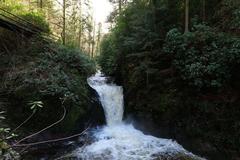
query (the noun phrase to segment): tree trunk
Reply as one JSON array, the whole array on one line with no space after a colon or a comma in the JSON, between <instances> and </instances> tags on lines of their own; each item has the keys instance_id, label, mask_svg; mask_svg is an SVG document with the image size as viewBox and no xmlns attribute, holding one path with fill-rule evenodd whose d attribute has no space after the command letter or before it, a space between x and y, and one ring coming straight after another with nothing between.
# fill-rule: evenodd
<instances>
[{"instance_id":1,"label":"tree trunk","mask_svg":"<svg viewBox=\"0 0 240 160\"><path fill-rule=\"evenodd\" d=\"M82 23L81 25L82 22L80 21L79 27L78 40L78 44L80 49L82 47L81 42L82 44Z\"/></svg>"},{"instance_id":2,"label":"tree trunk","mask_svg":"<svg viewBox=\"0 0 240 160\"><path fill-rule=\"evenodd\" d=\"M43 0L40 0L39 5L39 6L42 10L43 6Z\"/></svg>"},{"instance_id":3,"label":"tree trunk","mask_svg":"<svg viewBox=\"0 0 240 160\"><path fill-rule=\"evenodd\" d=\"M100 45L101 35L102 25L100 22L98 25L98 31L97 38L96 51L97 55L100 51L99 52Z\"/></svg>"},{"instance_id":4,"label":"tree trunk","mask_svg":"<svg viewBox=\"0 0 240 160\"><path fill-rule=\"evenodd\" d=\"M62 41L63 45L65 45L66 37L66 30L65 32L66 28L66 16L65 18L66 14L66 0L63 0L63 23L62 36Z\"/></svg>"},{"instance_id":5,"label":"tree trunk","mask_svg":"<svg viewBox=\"0 0 240 160\"><path fill-rule=\"evenodd\" d=\"M119 14L121 12L122 8L122 0L119 0Z\"/></svg>"},{"instance_id":6,"label":"tree trunk","mask_svg":"<svg viewBox=\"0 0 240 160\"><path fill-rule=\"evenodd\" d=\"M202 15L203 17L202 18L204 23L206 20L206 0L203 0L203 4L202 8L203 6L202 11Z\"/></svg>"},{"instance_id":7,"label":"tree trunk","mask_svg":"<svg viewBox=\"0 0 240 160\"><path fill-rule=\"evenodd\" d=\"M185 32L184 33L190 32L189 31L189 0L185 0Z\"/></svg>"},{"instance_id":8,"label":"tree trunk","mask_svg":"<svg viewBox=\"0 0 240 160\"><path fill-rule=\"evenodd\" d=\"M78 43L80 49L82 47L81 42L82 44L82 29L83 31L82 24L82 5L81 0L79 0L80 9L79 13L80 11L79 16L79 28L78 39Z\"/></svg>"},{"instance_id":9,"label":"tree trunk","mask_svg":"<svg viewBox=\"0 0 240 160\"><path fill-rule=\"evenodd\" d=\"M91 42L92 38L91 35L91 31L88 31L88 53L91 58Z\"/></svg>"},{"instance_id":10,"label":"tree trunk","mask_svg":"<svg viewBox=\"0 0 240 160\"><path fill-rule=\"evenodd\" d=\"M31 10L31 0L28 0L28 8L30 12Z\"/></svg>"},{"instance_id":11,"label":"tree trunk","mask_svg":"<svg viewBox=\"0 0 240 160\"><path fill-rule=\"evenodd\" d=\"M94 53L95 43L95 21L93 24L93 32L92 45L92 49L91 53L92 57L94 57Z\"/></svg>"}]
</instances>

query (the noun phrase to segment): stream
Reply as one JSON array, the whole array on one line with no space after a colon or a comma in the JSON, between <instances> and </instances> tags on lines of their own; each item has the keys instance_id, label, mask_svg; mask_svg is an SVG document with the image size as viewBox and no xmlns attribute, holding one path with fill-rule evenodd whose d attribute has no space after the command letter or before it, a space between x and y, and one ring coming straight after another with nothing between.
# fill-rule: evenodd
<instances>
[{"instance_id":1,"label":"stream","mask_svg":"<svg viewBox=\"0 0 240 160\"><path fill-rule=\"evenodd\" d=\"M85 160L166 160L186 160L193 159L199 160L204 159L197 156L186 150L179 144L175 141L170 139L164 139L155 137L150 135L146 135L139 130L135 129L132 124L128 124L123 121L124 104L123 97L123 90L121 86L118 86L112 83L107 83L107 78L99 72L93 76L88 79L88 84L98 93L100 101L104 110L106 120L107 124L104 126L93 130L89 133L91 136L91 142L84 145L76 149L71 153L65 156L65 158L70 157L74 157L78 159Z\"/></svg>"}]
</instances>

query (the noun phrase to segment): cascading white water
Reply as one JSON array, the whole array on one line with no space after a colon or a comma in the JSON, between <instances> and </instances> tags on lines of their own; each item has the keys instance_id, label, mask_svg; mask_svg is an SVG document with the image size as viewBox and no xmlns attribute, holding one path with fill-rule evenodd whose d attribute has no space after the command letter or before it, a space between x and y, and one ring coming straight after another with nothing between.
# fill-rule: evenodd
<instances>
[{"instance_id":1,"label":"cascading white water","mask_svg":"<svg viewBox=\"0 0 240 160\"><path fill-rule=\"evenodd\" d=\"M117 86L113 84L108 84L106 83L107 79L105 77L101 76L101 74L99 71L95 76L91 77L88 79L88 83L92 88L96 90L100 98L101 103L104 110L107 125L111 126L114 125L119 124L122 122L123 112L123 90L121 86Z\"/></svg>"},{"instance_id":2,"label":"cascading white water","mask_svg":"<svg viewBox=\"0 0 240 160\"><path fill-rule=\"evenodd\" d=\"M177 160L182 156L191 159L202 159L185 150L183 147L173 140L157 138L152 136L143 134L142 132L136 129L130 124L126 124L122 122L123 114L123 94L122 87L114 84L107 84L107 80L99 71L96 75L89 78L88 82L91 87L96 90L99 95L99 98L104 109L107 125L99 129L94 132L94 139L92 143L77 149L74 153L79 159L88 160L152 160L159 159L157 160L173 159Z\"/></svg>"}]
</instances>

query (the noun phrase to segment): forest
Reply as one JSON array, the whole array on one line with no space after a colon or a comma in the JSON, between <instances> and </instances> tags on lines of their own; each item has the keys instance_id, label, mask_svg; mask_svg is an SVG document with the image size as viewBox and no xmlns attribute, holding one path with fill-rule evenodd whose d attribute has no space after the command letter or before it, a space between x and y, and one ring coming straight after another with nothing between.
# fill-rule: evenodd
<instances>
[{"instance_id":1,"label":"forest","mask_svg":"<svg viewBox=\"0 0 240 160\"><path fill-rule=\"evenodd\" d=\"M191 0L187 1L171 0L138 0L127 3L123 3L122 9L118 9L119 15L113 20L115 24L110 33L104 36L101 46L101 54L99 58L99 63L105 73L116 77L116 82L124 86L125 103L127 114L131 113L137 117L153 122L166 133L161 133L166 136L171 136L180 141L186 142L189 147L194 149L198 152L202 152L214 159L233 159L239 156L240 151L239 149L240 143L239 138L240 130L239 121L240 107L239 98L240 76L239 72L240 66L240 33L240 1L236 0ZM211 155L214 151L217 155Z\"/></svg>"},{"instance_id":2,"label":"forest","mask_svg":"<svg viewBox=\"0 0 240 160\"><path fill-rule=\"evenodd\" d=\"M113 7L104 22L96 22L94 12L94 2L103 0L0 0L0 153L0 159L6 160L17 159L61 159L108 160L198 160L202 159L217 160L238 160L240 156L240 8L240 0L105 0ZM102 5L102 12L107 9ZM106 23L108 28L106 32Z\"/></svg>"}]
</instances>

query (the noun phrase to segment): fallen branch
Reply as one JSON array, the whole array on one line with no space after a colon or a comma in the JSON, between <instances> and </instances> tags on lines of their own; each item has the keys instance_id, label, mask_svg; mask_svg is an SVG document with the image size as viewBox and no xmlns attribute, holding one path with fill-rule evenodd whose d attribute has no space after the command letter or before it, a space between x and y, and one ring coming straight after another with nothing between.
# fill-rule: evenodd
<instances>
[{"instance_id":1,"label":"fallen branch","mask_svg":"<svg viewBox=\"0 0 240 160\"><path fill-rule=\"evenodd\" d=\"M70 136L62 138L49 140L37 142L24 144L15 144L10 147L23 147L36 145L55 142L66 140L77 137L85 133L86 133L86 132L90 127L92 125L89 125L83 132Z\"/></svg>"},{"instance_id":2,"label":"fallen branch","mask_svg":"<svg viewBox=\"0 0 240 160\"><path fill-rule=\"evenodd\" d=\"M20 155L27 150L30 146L27 146L23 148L19 153Z\"/></svg>"},{"instance_id":3,"label":"fallen branch","mask_svg":"<svg viewBox=\"0 0 240 160\"><path fill-rule=\"evenodd\" d=\"M60 119L54 123L37 132L30 135L26 137L25 137L22 139L18 141L14 144L12 145L15 146L23 141L32 137L39 134L48 129L58 124L59 123L65 118L66 114L66 107L65 109L64 105L62 105L63 109L63 116L60 118L62 119Z\"/></svg>"},{"instance_id":4,"label":"fallen branch","mask_svg":"<svg viewBox=\"0 0 240 160\"><path fill-rule=\"evenodd\" d=\"M10 134L13 133L23 125L31 119L36 112L32 112L32 114L24 121L18 126L13 130L12 130Z\"/></svg>"}]
</instances>

